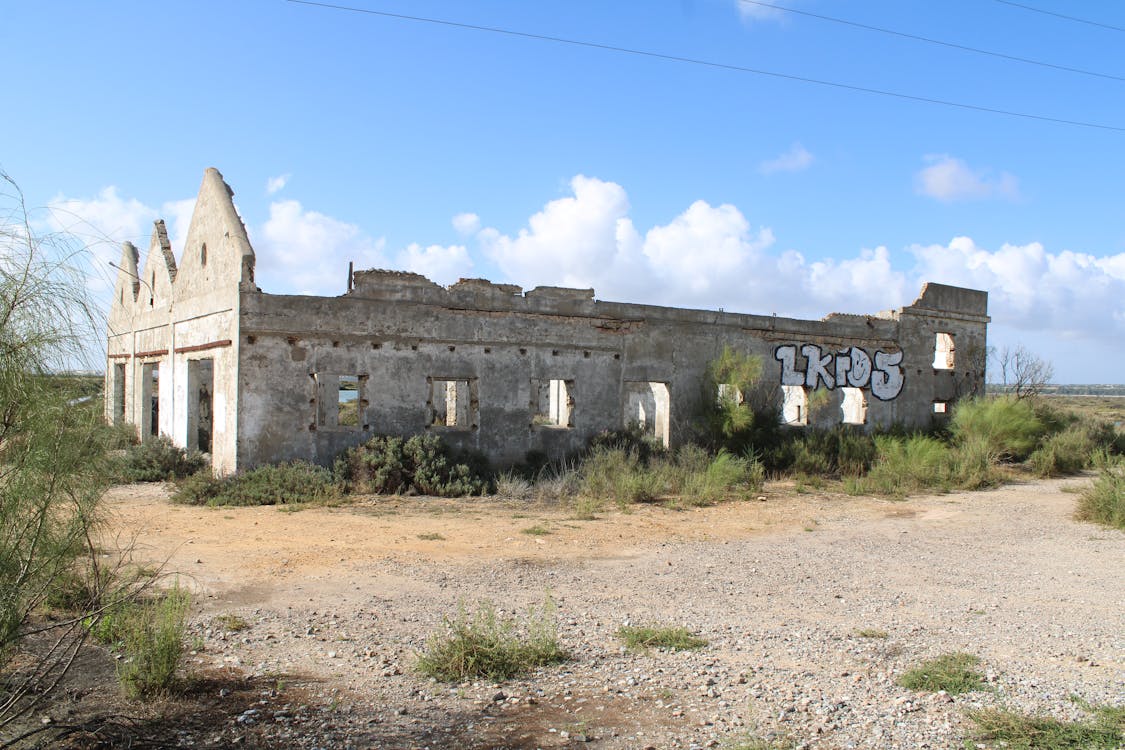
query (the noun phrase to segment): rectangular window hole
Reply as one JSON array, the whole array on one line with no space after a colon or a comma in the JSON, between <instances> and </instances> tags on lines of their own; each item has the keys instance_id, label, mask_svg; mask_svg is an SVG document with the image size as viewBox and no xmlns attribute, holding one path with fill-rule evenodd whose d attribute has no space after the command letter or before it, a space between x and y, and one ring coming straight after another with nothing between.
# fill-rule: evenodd
<instances>
[{"instance_id":1,"label":"rectangular window hole","mask_svg":"<svg viewBox=\"0 0 1125 750\"><path fill-rule=\"evenodd\" d=\"M531 379L531 425L541 427L570 428L574 426L573 421L574 401L573 396L574 380L551 379L547 380Z\"/></svg>"},{"instance_id":2,"label":"rectangular window hole","mask_svg":"<svg viewBox=\"0 0 1125 750\"><path fill-rule=\"evenodd\" d=\"M867 422L867 401L863 389L852 387L842 387L843 397L841 401L842 423L862 425Z\"/></svg>"},{"instance_id":3,"label":"rectangular window hole","mask_svg":"<svg viewBox=\"0 0 1125 750\"><path fill-rule=\"evenodd\" d=\"M950 370L954 369L955 363L955 350L954 339L952 335L948 333L938 332L935 337L935 352L933 364L933 369Z\"/></svg>"},{"instance_id":4,"label":"rectangular window hole","mask_svg":"<svg viewBox=\"0 0 1125 750\"><path fill-rule=\"evenodd\" d=\"M624 382L624 406L623 423L626 428L635 427L639 429L646 435L668 447L670 438L670 391L666 383L658 382L637 382Z\"/></svg>"},{"instance_id":5,"label":"rectangular window hole","mask_svg":"<svg viewBox=\"0 0 1125 750\"><path fill-rule=\"evenodd\" d=\"M807 406L807 393L804 386L796 385L782 385L782 420L785 424L795 426L803 426L808 424Z\"/></svg>"},{"instance_id":6,"label":"rectangular window hole","mask_svg":"<svg viewBox=\"0 0 1125 750\"><path fill-rule=\"evenodd\" d=\"M356 430L365 422L364 416L366 401L363 394L366 377L352 374L343 375L328 373L317 373L313 376L315 384L316 394L309 402L316 404L317 412L316 426L328 429Z\"/></svg>"},{"instance_id":7,"label":"rectangular window hole","mask_svg":"<svg viewBox=\"0 0 1125 750\"><path fill-rule=\"evenodd\" d=\"M475 428L477 421L476 379L448 379L430 378L430 426L463 429Z\"/></svg>"},{"instance_id":8,"label":"rectangular window hole","mask_svg":"<svg viewBox=\"0 0 1125 750\"><path fill-rule=\"evenodd\" d=\"M935 401L933 404L933 412L936 414L943 414L947 413L948 402L940 401Z\"/></svg>"}]
</instances>

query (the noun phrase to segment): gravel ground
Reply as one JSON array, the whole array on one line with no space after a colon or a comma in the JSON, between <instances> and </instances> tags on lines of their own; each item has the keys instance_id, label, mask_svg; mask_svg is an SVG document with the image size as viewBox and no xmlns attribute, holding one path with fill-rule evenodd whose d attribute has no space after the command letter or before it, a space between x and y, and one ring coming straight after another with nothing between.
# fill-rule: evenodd
<instances>
[{"instance_id":1,"label":"gravel ground","mask_svg":"<svg viewBox=\"0 0 1125 750\"><path fill-rule=\"evenodd\" d=\"M418 554L341 558L340 564L239 591L203 587L209 597L193 623L193 669L236 668L264 687L257 702L203 736L182 737L182 744L316 748L730 748L752 736L805 748L960 748L972 731L965 709L998 705L1070 719L1084 715L1071 696L1098 704L1125 705L1125 533L1070 520L1076 480L1027 483L986 492L915 498L899 503L835 497L808 498L800 521L770 532L701 541L656 537L623 541L618 549L582 555L580 541L567 541L565 554L447 557ZM459 603L489 599L506 613L522 613L549 594L558 605L559 635L572 660L502 683L443 684L421 676L414 669L415 654ZM896 685L897 676L926 659L956 650L977 655L989 689L955 696L914 692ZM629 622L684 625L710 643L695 652L626 651L614 633ZM249 626L232 634L217 617L234 614Z\"/></svg>"}]
</instances>

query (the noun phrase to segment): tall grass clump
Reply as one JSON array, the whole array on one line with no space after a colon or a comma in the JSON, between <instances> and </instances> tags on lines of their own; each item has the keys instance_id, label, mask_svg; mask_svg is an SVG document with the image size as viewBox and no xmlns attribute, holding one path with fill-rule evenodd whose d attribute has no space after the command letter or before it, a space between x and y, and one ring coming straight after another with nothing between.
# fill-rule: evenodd
<instances>
[{"instance_id":1,"label":"tall grass clump","mask_svg":"<svg viewBox=\"0 0 1125 750\"><path fill-rule=\"evenodd\" d=\"M585 458L580 468L581 478L580 493L589 499L610 500L621 506L641 502L649 502L658 499L665 487L659 472L649 470L636 453L620 448L595 447Z\"/></svg>"},{"instance_id":2,"label":"tall grass clump","mask_svg":"<svg viewBox=\"0 0 1125 750\"><path fill-rule=\"evenodd\" d=\"M568 656L559 644L554 602L548 597L540 608L533 608L522 622L500 616L492 602L482 600L472 613L462 605L454 618L444 618L443 627L429 637L425 650L418 656L417 667L420 672L437 680L450 682L476 678L503 680L528 670L566 660Z\"/></svg>"},{"instance_id":3,"label":"tall grass clump","mask_svg":"<svg viewBox=\"0 0 1125 750\"><path fill-rule=\"evenodd\" d=\"M117 670L119 680L127 695L132 698L146 698L166 694L174 685L184 650L184 637L187 613L190 605L190 594L178 585L147 600L138 600L117 613L112 636L121 646L121 656Z\"/></svg>"},{"instance_id":4,"label":"tall grass clump","mask_svg":"<svg viewBox=\"0 0 1125 750\"><path fill-rule=\"evenodd\" d=\"M196 474L179 484L173 494L173 501L191 505L230 506L284 505L308 502L321 502L339 498L341 491L333 471L309 463L300 461L275 465L264 465L246 472L222 478L213 478L208 470Z\"/></svg>"},{"instance_id":5,"label":"tall grass clump","mask_svg":"<svg viewBox=\"0 0 1125 750\"><path fill-rule=\"evenodd\" d=\"M417 435L406 439L393 436L376 436L361 445L348 449L336 459L335 472L344 482L348 491L361 493L384 494L416 494L452 497L483 494L491 488L487 461L478 456L455 454L437 435Z\"/></svg>"},{"instance_id":6,"label":"tall grass clump","mask_svg":"<svg viewBox=\"0 0 1125 750\"><path fill-rule=\"evenodd\" d=\"M724 450L723 449L702 467L693 469L682 467L683 478L679 492L681 502L690 505L710 505L732 497L742 497L747 494L760 491L764 483L765 471L760 461L752 454L746 457L736 456Z\"/></svg>"},{"instance_id":7,"label":"tall grass clump","mask_svg":"<svg viewBox=\"0 0 1125 750\"><path fill-rule=\"evenodd\" d=\"M1079 520L1097 523L1119 529L1125 530L1125 467L1118 465L1105 468L1092 485L1081 494L1074 516Z\"/></svg>"},{"instance_id":8,"label":"tall grass clump","mask_svg":"<svg viewBox=\"0 0 1125 750\"><path fill-rule=\"evenodd\" d=\"M1037 476L1044 477L1064 476L1078 473L1090 465L1095 451L1099 446L1090 430L1080 424L1072 424L1061 431L1047 436L1028 458L1027 463Z\"/></svg>"},{"instance_id":9,"label":"tall grass clump","mask_svg":"<svg viewBox=\"0 0 1125 750\"><path fill-rule=\"evenodd\" d=\"M955 442L963 443L982 439L989 450L1003 461L1021 461L1027 458L1037 446L1039 442L1049 431L1049 427L1036 412L1035 406L1026 399L1004 396L993 398L973 398L960 401L955 406L949 428Z\"/></svg>"}]
</instances>

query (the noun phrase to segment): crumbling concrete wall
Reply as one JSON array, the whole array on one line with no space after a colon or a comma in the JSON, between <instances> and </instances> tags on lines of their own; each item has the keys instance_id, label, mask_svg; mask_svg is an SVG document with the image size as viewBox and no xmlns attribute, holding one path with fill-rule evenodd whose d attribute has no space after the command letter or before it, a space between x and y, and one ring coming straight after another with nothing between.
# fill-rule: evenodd
<instances>
[{"instance_id":1,"label":"crumbling concrete wall","mask_svg":"<svg viewBox=\"0 0 1125 750\"><path fill-rule=\"evenodd\" d=\"M525 292L517 286L470 278L446 288L415 274L373 270L354 273L348 293L332 298L266 294L253 285L254 255L220 174L208 169L178 268L159 224L143 270L137 270L136 250L125 247L110 331L106 416L140 425L146 417L145 365L160 364L160 430L184 446L196 440L193 413L201 367L207 361L213 383L213 461L218 475L282 460L301 459L327 464L344 449L377 434L438 434L455 447L480 451L500 465L522 462L532 452L560 458L581 448L596 433L639 422L654 437L672 446L691 433L703 408L705 368L727 347L760 357L765 367L762 389L795 428L852 423L865 430L892 425L925 426L945 418L955 399L983 390L987 319L987 293L930 283L910 306L872 315L831 315L818 321L597 301L593 290L541 287Z\"/></svg>"}]
</instances>

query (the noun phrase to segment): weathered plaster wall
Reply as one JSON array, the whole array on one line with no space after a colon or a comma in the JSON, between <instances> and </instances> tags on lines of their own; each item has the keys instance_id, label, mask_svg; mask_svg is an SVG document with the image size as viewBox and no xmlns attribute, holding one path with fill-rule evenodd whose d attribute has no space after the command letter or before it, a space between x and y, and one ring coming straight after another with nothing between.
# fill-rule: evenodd
<instances>
[{"instance_id":1,"label":"weathered plaster wall","mask_svg":"<svg viewBox=\"0 0 1125 750\"><path fill-rule=\"evenodd\" d=\"M213 380L210 401L213 424L211 452L214 472L227 475L237 469L237 410L238 307L240 288L253 286L253 253L242 223L233 206L231 192L216 169L209 169L205 174L178 265L162 222L157 222L143 266L138 269L133 246L125 247L115 288L115 298L109 315L106 414L112 422L115 418L113 397L118 364L125 364L126 407L123 421L136 425L142 438L149 436L147 390L143 380L146 365L159 365L159 433L170 436L177 445L197 447L198 435L193 418L199 411L198 385L189 376L198 360L213 359Z\"/></svg>"},{"instance_id":2,"label":"weathered plaster wall","mask_svg":"<svg viewBox=\"0 0 1125 750\"><path fill-rule=\"evenodd\" d=\"M523 461L531 450L558 458L581 448L592 435L642 417L648 430L672 445L691 433L700 410L705 367L727 347L762 358L764 389L780 411L783 386L793 399L785 410L803 425L832 426L846 419L867 429L899 423L921 427L944 418L952 401L983 388L987 317L986 293L929 283L911 306L867 316L835 315L816 321L595 301L594 290L541 287L525 292L513 285L466 279L446 289L414 273L358 271L348 294L332 298L264 294L253 285L254 256L228 187L215 169L207 170L178 263L160 221L143 265L131 244L124 247L109 324L106 414L148 431L149 394L143 381L146 365L159 364L159 431L193 448L202 411L199 383L211 377L206 395L213 422L212 463L217 475L289 458L329 463L340 451L375 434L438 433L456 447L479 450L502 465Z\"/></svg>"},{"instance_id":3,"label":"weathered plaster wall","mask_svg":"<svg viewBox=\"0 0 1125 750\"><path fill-rule=\"evenodd\" d=\"M670 442L688 433L701 407L701 386L706 366L727 346L762 357L766 382L780 386L786 376L828 393L827 401L810 416L810 424L826 426L842 421L843 383L860 386L867 398L866 424L869 428L898 422L925 426L934 418L933 404L980 388L984 361L960 362L955 371L933 371L935 332L951 332L966 348L984 350L984 293L946 294L952 288L930 285L914 306L876 316L836 316L814 321L594 301L592 290L535 289L523 296L516 287L473 280L444 289L417 275L361 271L350 294L335 298L294 297L245 292L241 302L242 355L239 374L243 392L239 465L298 458L326 463L344 448L372 435L438 432L455 446L480 450L502 464L522 461L530 450L559 456L580 448L593 433L623 426L632 384L665 383L670 397ZM317 391L317 376L356 375L361 380L362 418L354 428L327 425L317 418L326 394ZM477 409L465 428L430 425L433 379L470 381ZM573 403L572 428L536 425L532 383L563 379ZM866 374L860 366L837 377L837 360L869 361ZM935 309L939 304L956 308L952 314ZM791 350L794 356L777 358L779 350Z\"/></svg>"}]
</instances>

